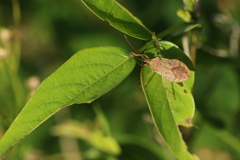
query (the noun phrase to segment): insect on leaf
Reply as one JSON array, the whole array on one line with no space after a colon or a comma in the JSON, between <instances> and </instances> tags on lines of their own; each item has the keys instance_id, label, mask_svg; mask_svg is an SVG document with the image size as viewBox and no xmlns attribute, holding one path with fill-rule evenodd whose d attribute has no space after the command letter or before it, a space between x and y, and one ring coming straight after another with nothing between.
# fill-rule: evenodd
<instances>
[{"instance_id":1,"label":"insect on leaf","mask_svg":"<svg viewBox=\"0 0 240 160\"><path fill-rule=\"evenodd\" d=\"M173 44L169 42L161 41L160 43L161 53L163 58L173 59L174 58L179 60L185 63L190 70L190 76L187 80L180 83L176 83L168 81L167 79L156 73L153 74L149 80L149 74L153 72L151 66L144 66L142 72L141 77L141 81L142 87L150 109L153 119L158 130L162 137L168 145L177 158L182 159L189 159L194 160L198 159L196 156L192 155L188 152L184 142L183 142L181 134L178 128L178 125L181 125L189 127L193 125L191 121L193 117L195 108L194 101L191 92L194 80L194 75L193 66L188 58L178 47ZM155 55L156 49L153 44L153 47L145 51L148 55L149 54Z\"/></svg>"}]
</instances>

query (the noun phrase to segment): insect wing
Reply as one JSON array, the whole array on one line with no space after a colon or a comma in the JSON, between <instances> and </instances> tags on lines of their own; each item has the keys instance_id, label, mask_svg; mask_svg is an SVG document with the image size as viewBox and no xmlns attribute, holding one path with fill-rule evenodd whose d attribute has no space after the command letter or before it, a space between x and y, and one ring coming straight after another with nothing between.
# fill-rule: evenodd
<instances>
[{"instance_id":1,"label":"insect wing","mask_svg":"<svg viewBox=\"0 0 240 160\"><path fill-rule=\"evenodd\" d=\"M190 72L186 65L182 62L178 60L174 59L166 59L157 57L157 58L152 59L149 64L153 70L155 72L161 75L166 79L171 82L182 82L187 80L190 76Z\"/></svg>"}]
</instances>

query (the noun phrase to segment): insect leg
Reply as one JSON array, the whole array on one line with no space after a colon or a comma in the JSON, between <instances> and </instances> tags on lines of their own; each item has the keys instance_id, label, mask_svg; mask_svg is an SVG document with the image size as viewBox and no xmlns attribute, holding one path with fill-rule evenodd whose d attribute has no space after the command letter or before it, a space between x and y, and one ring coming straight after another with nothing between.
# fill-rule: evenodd
<instances>
[{"instance_id":1,"label":"insect leg","mask_svg":"<svg viewBox=\"0 0 240 160\"><path fill-rule=\"evenodd\" d=\"M175 93L169 90L166 85L165 78L162 77L162 84L165 89L170 93L173 95L174 99L175 100L176 100Z\"/></svg>"},{"instance_id":2,"label":"insect leg","mask_svg":"<svg viewBox=\"0 0 240 160\"><path fill-rule=\"evenodd\" d=\"M147 77L147 79L144 85L142 86L145 88L150 80L152 79L154 72L153 70Z\"/></svg>"}]
</instances>

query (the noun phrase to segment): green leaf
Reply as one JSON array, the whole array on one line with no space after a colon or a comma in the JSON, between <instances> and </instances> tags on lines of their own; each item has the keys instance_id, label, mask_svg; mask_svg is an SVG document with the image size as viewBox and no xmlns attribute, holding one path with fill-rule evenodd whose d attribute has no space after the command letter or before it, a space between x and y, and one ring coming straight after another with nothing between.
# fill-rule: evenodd
<instances>
[{"instance_id":1,"label":"green leaf","mask_svg":"<svg viewBox=\"0 0 240 160\"><path fill-rule=\"evenodd\" d=\"M100 131L94 131L93 133L92 131L91 138L89 140L90 142L94 147L99 149L100 150L112 155L116 155L116 156L120 154L121 153L121 149L118 143L114 137L106 136Z\"/></svg>"},{"instance_id":2,"label":"green leaf","mask_svg":"<svg viewBox=\"0 0 240 160\"><path fill-rule=\"evenodd\" d=\"M142 72L141 79L142 87L146 97L153 119L156 126L160 134L174 154L178 159L191 160L195 160L199 158L190 154L187 150L185 143L183 142L181 134L178 128L178 125L188 126L186 127L192 126L191 121L193 117L195 107L194 106L194 101L191 92L193 86L194 78L194 73L195 72L191 71L191 75L189 79L181 83L173 83L168 81L158 74L154 73L154 74L150 80L148 76L152 71L150 66L144 66ZM177 58L182 61L187 65L189 69L193 69L193 66L188 58L178 47L173 44L169 42L161 41L160 44L160 52L162 57L170 59ZM156 47L147 49L145 52L153 54L156 50ZM148 84L145 87L144 84Z\"/></svg>"},{"instance_id":3,"label":"green leaf","mask_svg":"<svg viewBox=\"0 0 240 160\"><path fill-rule=\"evenodd\" d=\"M152 36L152 32L144 26L142 22L137 18L132 15L129 11L114 0L82 0L83 3L96 15L101 19L103 20L107 20L110 24L112 26L122 32L129 35L130 36L143 40L150 40Z\"/></svg>"},{"instance_id":4,"label":"green leaf","mask_svg":"<svg viewBox=\"0 0 240 160\"><path fill-rule=\"evenodd\" d=\"M197 0L186 0L185 2L184 0L185 9L191 12L195 11L194 10L194 7L196 6L194 6L196 2L197 4Z\"/></svg>"},{"instance_id":5,"label":"green leaf","mask_svg":"<svg viewBox=\"0 0 240 160\"><path fill-rule=\"evenodd\" d=\"M185 22L191 22L192 17L191 16L190 12L186 10L180 9L177 11L178 18L179 17Z\"/></svg>"},{"instance_id":6,"label":"green leaf","mask_svg":"<svg viewBox=\"0 0 240 160\"><path fill-rule=\"evenodd\" d=\"M203 28L202 27L201 24L187 24L186 22L186 24L177 30L171 33L171 36L181 36L184 34L182 33L187 33L194 30L199 29Z\"/></svg>"},{"instance_id":7,"label":"green leaf","mask_svg":"<svg viewBox=\"0 0 240 160\"><path fill-rule=\"evenodd\" d=\"M175 36L182 36L182 34L189 32L195 29L200 29L202 26L199 24L184 23L186 22L177 24L176 25L169 28L164 31L159 33L156 37L160 38L161 39L166 36L170 36L168 35Z\"/></svg>"},{"instance_id":8,"label":"green leaf","mask_svg":"<svg viewBox=\"0 0 240 160\"><path fill-rule=\"evenodd\" d=\"M0 142L0 154L1 156L21 139L32 131L52 115L62 108L75 103L89 103L113 88L128 76L135 66L135 61L126 50L115 47L96 47L98 48L93 48L81 50L73 56L64 64L41 84L39 88L20 113L10 127L3 137Z\"/></svg>"},{"instance_id":9,"label":"green leaf","mask_svg":"<svg viewBox=\"0 0 240 160\"><path fill-rule=\"evenodd\" d=\"M93 146L90 148L96 148L102 151L112 155L118 155L121 153L121 149L118 143L115 138L109 135L105 135L103 130L101 126L102 125L100 121L96 120L94 121L98 123L93 123L89 124L89 122L83 123L76 121L71 120L57 125L52 128L51 131L52 135L62 137L71 137L78 138L84 140Z\"/></svg>"}]
</instances>

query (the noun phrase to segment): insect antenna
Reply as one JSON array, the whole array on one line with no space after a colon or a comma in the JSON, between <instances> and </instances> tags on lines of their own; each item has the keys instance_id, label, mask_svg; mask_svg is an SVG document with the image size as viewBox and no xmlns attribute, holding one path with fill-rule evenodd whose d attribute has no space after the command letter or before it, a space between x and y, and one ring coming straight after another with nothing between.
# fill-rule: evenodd
<instances>
[{"instance_id":1,"label":"insect antenna","mask_svg":"<svg viewBox=\"0 0 240 160\"><path fill-rule=\"evenodd\" d=\"M131 47L136 53L132 52L130 53L133 54L135 56L139 56L143 58L144 60L148 60L147 59L143 54L139 53L139 51L135 49L128 39L126 35L124 35L125 38L128 43Z\"/></svg>"}]
</instances>

